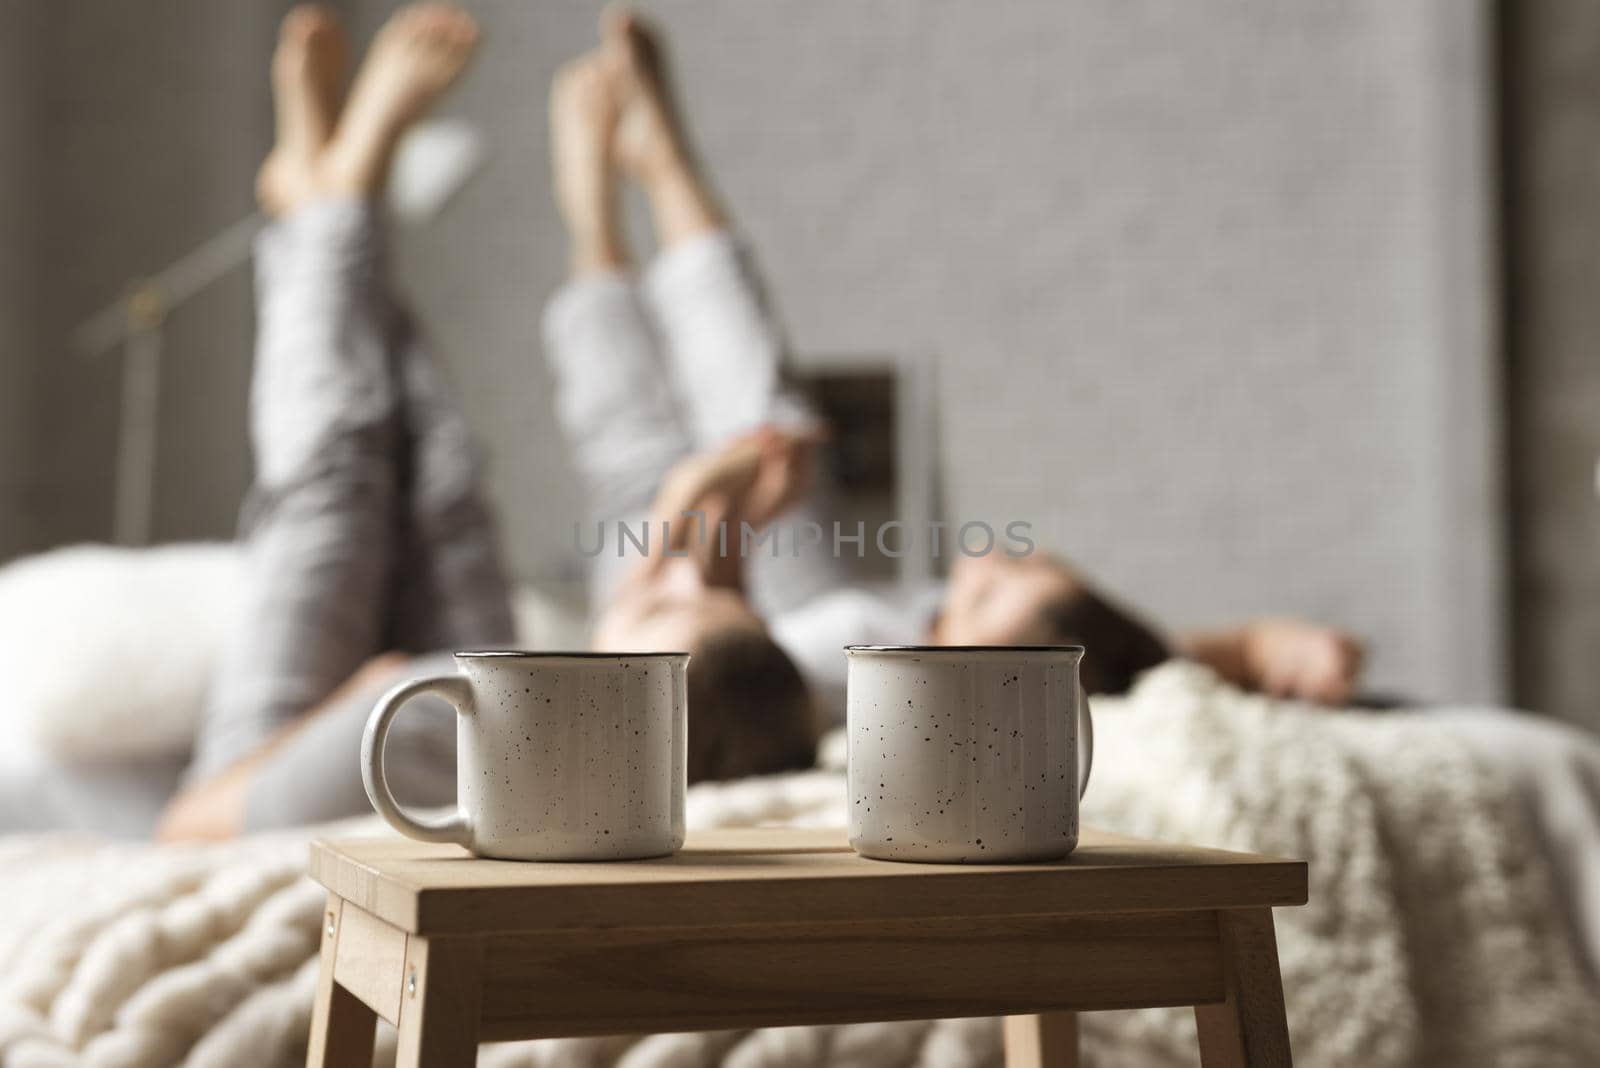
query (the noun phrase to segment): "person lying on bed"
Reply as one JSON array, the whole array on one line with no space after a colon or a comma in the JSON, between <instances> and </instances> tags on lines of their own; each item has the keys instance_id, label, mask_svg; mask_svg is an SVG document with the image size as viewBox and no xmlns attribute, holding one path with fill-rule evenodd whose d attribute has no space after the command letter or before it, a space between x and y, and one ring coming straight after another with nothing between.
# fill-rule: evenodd
<instances>
[{"instance_id":1,"label":"person lying on bed","mask_svg":"<svg viewBox=\"0 0 1600 1068\"><path fill-rule=\"evenodd\" d=\"M618 649L682 646L711 618L740 616L754 635L760 620L810 685L810 696L798 692L793 671L764 646L773 681L748 697L799 711L808 699L821 707L824 722L842 719L846 643L1025 644L1082 641L1091 649L1082 669L1092 692L1124 691L1137 673L1177 653L1199 659L1246 688L1333 703L1348 699L1359 674L1361 647L1342 632L1294 620L1268 619L1167 642L1055 556L956 556L948 583L894 598L850 587L826 550L773 555L756 549L742 562L737 542L743 501L722 482L743 479L754 487L754 530L797 501L799 517L821 517L822 505L806 496L817 419L785 375L785 346L747 248L735 240L686 136L658 38L640 18L615 10L601 20L602 47L568 65L552 92L552 129L556 192L570 238L572 277L546 310L544 333L561 422L599 518L649 519L650 533L691 534L682 510L715 511L694 495L721 499L721 512L692 522L730 530L729 558L695 561L648 558L619 558L616 526L593 560L597 645ZM635 277L616 198L620 178L636 183L651 209L659 253L640 278ZM579 544L598 541L592 525Z\"/></svg>"},{"instance_id":2,"label":"person lying on bed","mask_svg":"<svg viewBox=\"0 0 1600 1068\"><path fill-rule=\"evenodd\" d=\"M689 148L665 81L660 46L640 19L615 11L602 22L603 47L564 71L552 97L556 186L571 239L573 278L548 306L544 334L563 426L600 517L650 515L654 534L672 521L670 548L689 557L654 556L617 560L614 539L595 560L595 645L617 649L683 647L722 621L733 621L749 635L750 660L766 670L726 713L734 721L746 714L782 738L793 737L809 700L828 721L842 719L845 661L839 647L853 642L962 644L1079 641L1088 646L1083 678L1093 692L1126 690L1139 672L1176 653L1203 662L1240 687L1337 705L1350 699L1359 680L1361 649L1346 633L1300 621L1274 618L1168 641L1061 560L1041 552L1025 558L957 556L947 584L892 599L848 586L827 555L723 555L681 511L699 510L713 529L719 518L758 525L776 515L823 517L822 505L807 496L817 420L784 380L784 345L746 249L733 239ZM1428 713L1441 731L1456 733L1511 778L1529 806L1538 840L1591 962L1600 962L1600 817L1590 769L1600 765L1600 747L1586 735L1530 715ZM639 279L632 274L615 202L619 175L636 181L651 206L660 252Z\"/></svg>"},{"instance_id":3,"label":"person lying on bed","mask_svg":"<svg viewBox=\"0 0 1600 1068\"><path fill-rule=\"evenodd\" d=\"M341 28L327 9L303 5L286 16L272 67L278 140L259 175L258 199L275 220L258 244L258 346L250 396L250 432L257 473L242 516L245 601L227 636L183 790L168 806L157 834L167 838L226 837L246 829L305 823L368 812L357 763L362 726L379 692L405 676L449 670L448 655L428 651L508 646L516 639L508 584L469 432L445 391L414 318L389 285L383 225L376 204L398 138L464 70L478 40L474 20L446 4L402 8L379 33L343 106L338 98L347 46ZM783 659L748 613L706 611L702 628L677 633L694 658L688 677L696 698L693 774L733 777L809 764L813 755L809 716L786 735L740 718L719 725L714 695L744 693ZM387 755L415 804L447 804L454 798L454 718L440 706L439 715L410 715L392 732Z\"/></svg>"}]
</instances>

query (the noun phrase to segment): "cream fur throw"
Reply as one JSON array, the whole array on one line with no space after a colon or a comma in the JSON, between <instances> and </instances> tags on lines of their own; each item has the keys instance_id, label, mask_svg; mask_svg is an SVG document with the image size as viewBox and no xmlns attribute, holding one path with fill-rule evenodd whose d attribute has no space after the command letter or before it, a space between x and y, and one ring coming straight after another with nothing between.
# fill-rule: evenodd
<instances>
[{"instance_id":1,"label":"cream fur throw","mask_svg":"<svg viewBox=\"0 0 1600 1068\"><path fill-rule=\"evenodd\" d=\"M1302 1066L1572 1066L1600 1064L1600 1010L1578 969L1549 884L1507 782L1427 716L1338 714L1242 695L1193 665L1169 664L1147 675L1128 699L1096 701L1099 751L1086 819L1118 831L1307 857L1311 862L1311 906L1276 913L1295 1058ZM304 832L185 850L40 838L0 843L0 1060L10 1068L70 1065L276 1066L301 1063L313 985L322 893L301 875ZM993 1021L973 1020L486 1045L479 1062L499 1068L675 1068L717 1063L737 1068L798 1068L817 1065L980 1066L998 1062L998 1028ZM837 769L693 789L691 824L843 823L844 793ZM1086 1015L1085 1060L1100 1066L1194 1064L1193 1016L1185 1010ZM371 821L338 829L372 833Z\"/></svg>"}]
</instances>

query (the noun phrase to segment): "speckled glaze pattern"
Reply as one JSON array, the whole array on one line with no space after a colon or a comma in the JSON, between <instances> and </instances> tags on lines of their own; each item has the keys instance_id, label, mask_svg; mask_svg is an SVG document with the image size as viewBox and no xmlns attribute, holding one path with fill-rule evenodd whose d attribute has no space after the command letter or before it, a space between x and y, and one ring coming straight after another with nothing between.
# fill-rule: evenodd
<instances>
[{"instance_id":1,"label":"speckled glaze pattern","mask_svg":"<svg viewBox=\"0 0 1600 1068\"><path fill-rule=\"evenodd\" d=\"M942 649L853 647L848 650L848 770L850 843L862 856L897 861L980 863L1039 861L1065 857L1076 847L1079 830L1079 715L1088 713L1077 676L1082 649Z\"/></svg>"},{"instance_id":2,"label":"speckled glaze pattern","mask_svg":"<svg viewBox=\"0 0 1600 1068\"><path fill-rule=\"evenodd\" d=\"M363 772L374 807L400 832L425 840L458 842L479 856L525 860L623 860L665 855L680 849L684 839L687 710L685 654L574 655L456 654L460 675L420 680L397 687L380 701L369 721L363 747ZM420 821L396 805L382 774L382 742L392 716L406 700L423 692L437 693L457 707L458 813L440 821Z\"/></svg>"}]
</instances>

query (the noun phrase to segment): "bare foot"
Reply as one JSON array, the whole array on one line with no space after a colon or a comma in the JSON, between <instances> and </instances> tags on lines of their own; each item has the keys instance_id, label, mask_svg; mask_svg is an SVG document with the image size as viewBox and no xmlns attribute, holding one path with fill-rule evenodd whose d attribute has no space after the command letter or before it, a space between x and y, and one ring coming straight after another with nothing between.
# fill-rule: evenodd
<instances>
[{"instance_id":1,"label":"bare foot","mask_svg":"<svg viewBox=\"0 0 1600 1068\"><path fill-rule=\"evenodd\" d=\"M339 96L348 58L347 39L333 12L319 5L307 4L292 9L284 19L271 66L276 118L276 143L257 176L257 196L264 209L273 214L283 214L315 194L318 185L316 165L332 133L340 105Z\"/></svg>"},{"instance_id":2,"label":"bare foot","mask_svg":"<svg viewBox=\"0 0 1600 1068\"><path fill-rule=\"evenodd\" d=\"M601 49L565 63L553 81L550 96L551 157L554 189L571 240L571 265L574 275L613 269L628 262L617 206L617 178L614 162L615 133L621 110L618 56Z\"/></svg>"},{"instance_id":3,"label":"bare foot","mask_svg":"<svg viewBox=\"0 0 1600 1068\"><path fill-rule=\"evenodd\" d=\"M622 96L622 108L614 140L618 164L643 188L651 203L661 244L665 246L695 234L722 227L722 217L708 183L698 170L670 83L665 56L659 36L639 15L622 7L605 11L600 22L604 51L616 57Z\"/></svg>"},{"instance_id":4,"label":"bare foot","mask_svg":"<svg viewBox=\"0 0 1600 1068\"><path fill-rule=\"evenodd\" d=\"M380 30L368 52L334 136L324 152L321 168L324 191L367 196L375 195L382 187L398 138L461 76L475 49L479 36L476 22L464 12L447 4L423 3L401 9Z\"/></svg>"},{"instance_id":5,"label":"bare foot","mask_svg":"<svg viewBox=\"0 0 1600 1068\"><path fill-rule=\"evenodd\" d=\"M601 32L605 48L617 56L625 105L617 130L616 151L619 163L642 186L663 178L669 171L689 166L690 155L679 124L675 102L668 86L664 52L653 29L637 14L625 8L611 8L601 18Z\"/></svg>"}]
</instances>

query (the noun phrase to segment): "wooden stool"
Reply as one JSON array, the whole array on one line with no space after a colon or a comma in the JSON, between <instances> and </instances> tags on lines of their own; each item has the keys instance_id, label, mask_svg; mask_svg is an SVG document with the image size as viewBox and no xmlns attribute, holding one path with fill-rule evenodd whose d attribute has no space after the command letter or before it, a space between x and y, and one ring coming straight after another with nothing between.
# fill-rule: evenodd
<instances>
[{"instance_id":1,"label":"wooden stool","mask_svg":"<svg viewBox=\"0 0 1600 1068\"><path fill-rule=\"evenodd\" d=\"M475 860L458 848L395 839L315 843L310 871L330 891L308 1065L369 1066L377 1017L398 1027L401 1067L472 1065L479 1041L971 1016L1005 1016L1006 1062L1012 1068L1075 1063L1076 1011L1195 1004L1204 1065L1288 1065L1290 1054L1271 907L1306 903L1308 874L1302 862L1138 840L1086 830L1076 853L1064 863L974 867L867 861L849 850L842 831L746 830L693 834L679 855L652 861L608 864L526 863Z\"/></svg>"}]
</instances>

